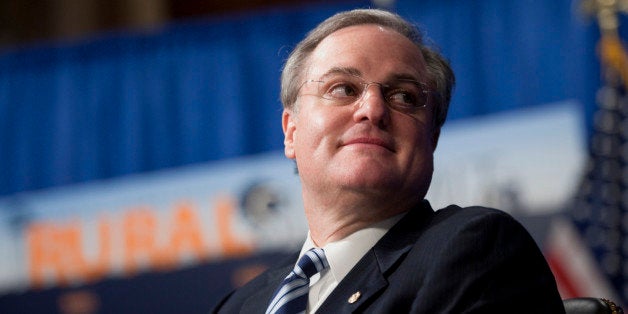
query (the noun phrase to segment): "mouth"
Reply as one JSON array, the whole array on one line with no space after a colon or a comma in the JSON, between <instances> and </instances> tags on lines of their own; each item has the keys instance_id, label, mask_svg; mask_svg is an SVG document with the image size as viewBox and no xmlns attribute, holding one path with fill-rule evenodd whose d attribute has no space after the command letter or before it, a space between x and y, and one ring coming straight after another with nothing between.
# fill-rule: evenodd
<instances>
[{"instance_id":1,"label":"mouth","mask_svg":"<svg viewBox=\"0 0 628 314\"><path fill-rule=\"evenodd\" d=\"M390 142L380 138L370 137L358 137L360 138L355 138L342 143L341 147L342 146L363 145L367 145L378 146L384 148L392 152L395 152L394 146Z\"/></svg>"}]
</instances>

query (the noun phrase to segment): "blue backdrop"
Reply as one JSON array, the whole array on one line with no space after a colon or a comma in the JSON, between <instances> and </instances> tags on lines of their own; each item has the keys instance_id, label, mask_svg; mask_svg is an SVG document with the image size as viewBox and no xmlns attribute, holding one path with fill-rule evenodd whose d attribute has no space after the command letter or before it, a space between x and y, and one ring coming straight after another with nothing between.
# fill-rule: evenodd
<instances>
[{"instance_id":1,"label":"blue backdrop","mask_svg":"<svg viewBox=\"0 0 628 314\"><path fill-rule=\"evenodd\" d=\"M0 53L0 195L201 162L282 148L282 134L280 125L279 78L282 63L293 46L316 24L338 10L370 6L368 1L347 1L336 5L312 5L300 8L277 8L259 12L189 21L168 26L150 33L109 33L86 41L70 43L48 43ZM579 99L588 117L594 106L594 95L600 80L595 48L599 33L593 21L586 21L577 11L572 0L534 1L401 0L391 9L421 25L451 62L459 80L451 108L450 120L568 99Z\"/></svg>"}]
</instances>

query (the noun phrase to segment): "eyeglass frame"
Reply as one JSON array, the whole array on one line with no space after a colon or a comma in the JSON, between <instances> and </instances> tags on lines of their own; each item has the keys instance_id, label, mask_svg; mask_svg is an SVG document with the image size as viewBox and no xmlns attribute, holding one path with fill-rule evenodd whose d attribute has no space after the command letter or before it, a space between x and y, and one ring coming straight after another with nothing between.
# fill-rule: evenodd
<instances>
[{"instance_id":1,"label":"eyeglass frame","mask_svg":"<svg viewBox=\"0 0 628 314\"><path fill-rule=\"evenodd\" d=\"M303 94L299 93L296 97L311 95L309 96L314 96L337 103L333 106L345 106L354 104L363 99L371 85L378 85L382 97L389 108L404 113L408 113L412 114L421 109L427 107L430 102L430 96L435 92L428 89L428 83L409 78L397 78L393 80L415 84L423 95L425 95L425 102L420 106L411 106L395 105L389 98L387 89L394 90L393 85L374 81L367 81L359 75L351 73L342 73L345 71L337 71L342 75L355 78L359 80L359 84L362 88L359 95L350 100L344 100L337 98L328 98L324 96L329 92L326 91L320 92L320 90L325 90L325 88L318 87L317 94ZM324 84L329 82L329 80L315 79L309 79L311 80L306 80L299 86L298 90L301 90L306 83L313 83ZM402 90L407 92L404 88ZM327 90L333 89L332 87ZM328 74L322 76L327 76Z\"/></svg>"}]
</instances>

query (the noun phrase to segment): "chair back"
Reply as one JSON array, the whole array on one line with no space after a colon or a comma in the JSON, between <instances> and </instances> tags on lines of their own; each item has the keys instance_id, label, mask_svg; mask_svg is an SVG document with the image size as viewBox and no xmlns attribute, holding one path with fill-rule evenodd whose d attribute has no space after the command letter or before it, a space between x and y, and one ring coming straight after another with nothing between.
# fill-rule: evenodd
<instances>
[{"instance_id":1,"label":"chair back","mask_svg":"<svg viewBox=\"0 0 628 314\"><path fill-rule=\"evenodd\" d=\"M622 308L618 306L613 302L607 299L601 298L582 297L578 298L574 298L562 300L564 305L566 314L623 314Z\"/></svg>"}]
</instances>

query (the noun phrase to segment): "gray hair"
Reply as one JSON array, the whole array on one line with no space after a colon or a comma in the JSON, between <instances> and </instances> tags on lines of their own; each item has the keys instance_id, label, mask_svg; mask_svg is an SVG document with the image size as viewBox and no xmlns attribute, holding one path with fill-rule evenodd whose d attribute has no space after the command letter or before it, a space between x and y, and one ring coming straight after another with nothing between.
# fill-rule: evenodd
<instances>
[{"instance_id":1,"label":"gray hair","mask_svg":"<svg viewBox=\"0 0 628 314\"><path fill-rule=\"evenodd\" d=\"M305 80L303 70L310 55L320 43L325 38L336 31L351 26L367 24L373 24L385 27L397 32L409 39L419 48L425 60L429 86L433 89L434 115L434 124L439 130L445 122L453 88L455 84L455 76L448 62L438 51L426 46L421 33L418 28L394 13L377 9L358 9L339 13L327 19L312 30L306 36L294 49L284 65L281 78L281 100L285 109L293 109L301 83Z\"/></svg>"}]
</instances>

